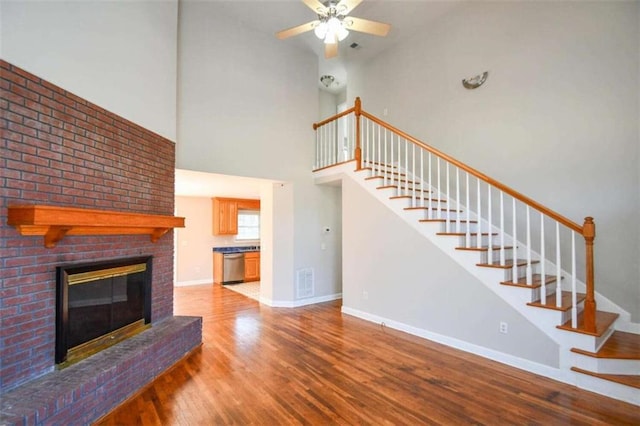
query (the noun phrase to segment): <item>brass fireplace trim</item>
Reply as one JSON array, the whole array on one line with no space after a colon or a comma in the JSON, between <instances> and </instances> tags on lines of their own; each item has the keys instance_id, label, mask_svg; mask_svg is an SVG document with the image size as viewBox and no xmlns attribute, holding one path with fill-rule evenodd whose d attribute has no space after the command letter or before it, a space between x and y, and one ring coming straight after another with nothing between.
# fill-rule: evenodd
<instances>
[{"instance_id":1,"label":"brass fireplace trim","mask_svg":"<svg viewBox=\"0 0 640 426\"><path fill-rule=\"evenodd\" d=\"M151 327L151 324L145 324L144 319L142 319L127 325L108 334L99 337L69 349L67 353L67 357L65 361L56 365L57 369L63 369L101 351L110 347L122 341L134 336Z\"/></svg>"},{"instance_id":2,"label":"brass fireplace trim","mask_svg":"<svg viewBox=\"0 0 640 426\"><path fill-rule=\"evenodd\" d=\"M96 280L112 278L113 277L122 276L146 271L146 266L145 262L140 264L130 265L99 270L73 274L68 276L68 286L85 283Z\"/></svg>"}]
</instances>

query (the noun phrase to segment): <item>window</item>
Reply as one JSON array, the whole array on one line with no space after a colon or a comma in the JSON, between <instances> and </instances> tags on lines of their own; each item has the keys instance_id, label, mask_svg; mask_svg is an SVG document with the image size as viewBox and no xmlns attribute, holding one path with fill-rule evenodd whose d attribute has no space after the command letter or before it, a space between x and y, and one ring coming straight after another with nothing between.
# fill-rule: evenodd
<instances>
[{"instance_id":1,"label":"window","mask_svg":"<svg viewBox=\"0 0 640 426\"><path fill-rule=\"evenodd\" d=\"M244 210L238 210L238 233L235 240L259 240L260 236L260 211Z\"/></svg>"}]
</instances>

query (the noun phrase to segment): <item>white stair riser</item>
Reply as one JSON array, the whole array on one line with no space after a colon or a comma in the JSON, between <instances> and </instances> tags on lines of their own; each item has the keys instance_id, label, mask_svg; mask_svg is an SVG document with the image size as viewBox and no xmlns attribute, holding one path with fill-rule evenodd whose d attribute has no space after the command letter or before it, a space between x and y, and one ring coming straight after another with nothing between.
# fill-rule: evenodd
<instances>
[{"instance_id":1,"label":"white stair riser","mask_svg":"<svg viewBox=\"0 0 640 426\"><path fill-rule=\"evenodd\" d=\"M577 353L575 353L575 366L582 369L603 374L635 375L640 374L640 360L611 359L601 358L597 358Z\"/></svg>"}]
</instances>

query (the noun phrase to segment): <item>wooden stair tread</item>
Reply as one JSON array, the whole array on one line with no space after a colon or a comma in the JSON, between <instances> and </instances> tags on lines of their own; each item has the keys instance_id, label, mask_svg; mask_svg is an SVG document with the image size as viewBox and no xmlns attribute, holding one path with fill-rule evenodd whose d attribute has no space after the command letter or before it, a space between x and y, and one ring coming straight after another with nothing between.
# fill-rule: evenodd
<instances>
[{"instance_id":1,"label":"wooden stair tread","mask_svg":"<svg viewBox=\"0 0 640 426\"><path fill-rule=\"evenodd\" d=\"M571 351L577 353L588 356L598 358L636 360L640 360L640 334L631 333L619 331L615 331L600 349L595 353L576 348L572 348Z\"/></svg>"},{"instance_id":2,"label":"wooden stair tread","mask_svg":"<svg viewBox=\"0 0 640 426\"><path fill-rule=\"evenodd\" d=\"M383 186L379 186L375 188L378 189L397 189L399 188L404 189L405 187L405 185L385 185ZM416 188L410 185L408 189L413 190L419 190L419 188ZM433 191L428 190L424 190L423 193L428 193Z\"/></svg>"},{"instance_id":3,"label":"wooden stair tread","mask_svg":"<svg viewBox=\"0 0 640 426\"><path fill-rule=\"evenodd\" d=\"M571 320L567 321L565 324L557 326L557 328L568 331L576 332L593 336L599 337L603 335L615 321L619 315L615 313L600 311L596 311L596 332L591 332L584 329L584 312L579 312L577 319L577 328L571 327Z\"/></svg>"},{"instance_id":4,"label":"wooden stair tread","mask_svg":"<svg viewBox=\"0 0 640 426\"><path fill-rule=\"evenodd\" d=\"M539 274L532 274L532 284L526 284L526 277L518 277L516 284L511 281L504 281L499 284L505 285L521 287L526 288L537 288L541 286L542 282L541 275ZM556 276L554 275L545 275L545 284L549 284L557 281Z\"/></svg>"},{"instance_id":5,"label":"wooden stair tread","mask_svg":"<svg viewBox=\"0 0 640 426\"><path fill-rule=\"evenodd\" d=\"M447 219L420 219L419 222L437 222L446 223ZM459 222L462 224L472 223L471 224L477 223L477 221L473 220L471 220L467 221L466 219L462 220L462 218ZM431 210L436 210L454 212L458 211L459 210L451 209L439 209L435 208ZM419 207L415 208L405 208L405 210L418 209L423 209L428 210L428 208L424 207ZM451 224L455 224L458 222L456 219L449 219L449 223Z\"/></svg>"},{"instance_id":6,"label":"wooden stair tread","mask_svg":"<svg viewBox=\"0 0 640 426\"><path fill-rule=\"evenodd\" d=\"M507 269L513 267L514 263L514 259L505 259L505 265L501 265L499 261L494 261L490 263L479 263L475 265L483 267L489 267ZM527 265L527 259L516 259L515 262L517 266L523 266ZM532 265L540 262L536 260L532 260L531 263Z\"/></svg>"},{"instance_id":7,"label":"wooden stair tread","mask_svg":"<svg viewBox=\"0 0 640 426\"><path fill-rule=\"evenodd\" d=\"M403 209L407 211L416 210L422 210L426 211L430 210L434 211L451 212L461 212L461 210L459 210L451 208L447 209L448 208L442 208L434 207L430 208L426 206L422 207L418 206L420 207L406 207ZM435 219L422 219L420 221L432 221ZM450 220L450 222L457 222L454 220ZM442 218L441 221L446 221Z\"/></svg>"},{"instance_id":8,"label":"wooden stair tread","mask_svg":"<svg viewBox=\"0 0 640 426\"><path fill-rule=\"evenodd\" d=\"M586 370L581 369L577 367L571 367L571 370L577 372L621 384L639 389L640 389L640 375L626 375L606 374L593 372Z\"/></svg>"},{"instance_id":9,"label":"wooden stair tread","mask_svg":"<svg viewBox=\"0 0 640 426\"><path fill-rule=\"evenodd\" d=\"M483 246L479 247L456 247L456 250L468 251L472 251L487 252L488 250L488 246ZM492 246L492 250L494 251L498 251L502 248L499 246ZM513 249L513 246L505 246L504 249Z\"/></svg>"},{"instance_id":10,"label":"wooden stair tread","mask_svg":"<svg viewBox=\"0 0 640 426\"><path fill-rule=\"evenodd\" d=\"M445 232L439 232L441 233L436 233L436 235L445 236L464 236L468 235L465 233ZM474 232L473 232L469 234L471 236L478 236L478 233ZM484 232L480 235L484 236L488 236L489 234ZM493 233L490 235L494 236L498 235L497 233Z\"/></svg>"},{"instance_id":11,"label":"wooden stair tread","mask_svg":"<svg viewBox=\"0 0 640 426\"><path fill-rule=\"evenodd\" d=\"M395 169L399 168L398 167L397 165L383 163L376 161L368 161L364 160L363 163L376 165L390 168ZM370 166L365 167L369 169L373 168Z\"/></svg>"},{"instance_id":12,"label":"wooden stair tread","mask_svg":"<svg viewBox=\"0 0 640 426\"><path fill-rule=\"evenodd\" d=\"M392 196L388 198L391 199L400 199L405 198L410 199L414 198L410 195L399 195L397 196ZM440 199L436 199L425 197L423 198L426 202L427 201L431 200L433 202L437 202L446 203L447 201L448 200ZM417 200L421 199L421 198L422 197L416 197Z\"/></svg>"},{"instance_id":13,"label":"wooden stair tread","mask_svg":"<svg viewBox=\"0 0 640 426\"><path fill-rule=\"evenodd\" d=\"M572 298L572 293L568 291L562 291L561 306L559 307L556 306L556 294L551 294L546 297L546 304L542 304L540 300L533 302L527 303L528 306L530 306L561 311L567 311L573 307ZM582 302L586 297L586 295L582 293L576 293L576 303L578 304Z\"/></svg>"},{"instance_id":14,"label":"wooden stair tread","mask_svg":"<svg viewBox=\"0 0 640 426\"><path fill-rule=\"evenodd\" d=\"M398 179L397 177L388 177L386 178L395 182L402 182L403 184L408 181L407 180L408 179L402 178ZM385 179L384 178L386 177L383 176L378 175L374 176L370 176L365 178L365 180ZM410 185L419 184L419 182L411 180L408 180Z\"/></svg>"}]
</instances>

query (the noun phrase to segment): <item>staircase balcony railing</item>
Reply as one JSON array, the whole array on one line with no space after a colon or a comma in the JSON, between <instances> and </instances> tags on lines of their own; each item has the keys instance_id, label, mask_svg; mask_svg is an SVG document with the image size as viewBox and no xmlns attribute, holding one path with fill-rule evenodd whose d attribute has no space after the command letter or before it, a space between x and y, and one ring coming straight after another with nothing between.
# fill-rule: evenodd
<instances>
[{"instance_id":1,"label":"staircase balcony railing","mask_svg":"<svg viewBox=\"0 0 640 426\"><path fill-rule=\"evenodd\" d=\"M412 209L425 211L424 221L444 222L444 234L461 235L465 249L486 251L486 266L502 268L510 272L509 282L514 285L539 288L540 303L561 310L567 303L571 304L571 328L591 334L596 334L596 307L594 281L594 259L593 248L595 229L593 218L589 217L580 225L517 191L413 137L363 110L358 97L353 108L312 125L316 132L315 151L315 171L351 161L355 163L356 170L369 169L372 177L378 177L384 187L395 187L398 198L407 198ZM584 280L585 294L582 316L578 312L578 275ZM565 277L569 280L567 284L570 300L564 300L561 282ZM584 246L575 242L580 236L584 241Z\"/></svg>"}]
</instances>

